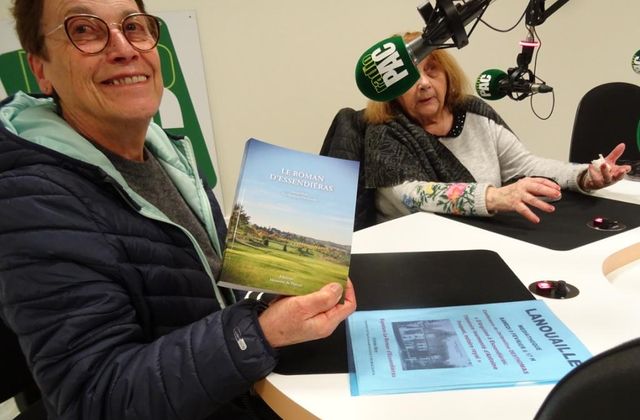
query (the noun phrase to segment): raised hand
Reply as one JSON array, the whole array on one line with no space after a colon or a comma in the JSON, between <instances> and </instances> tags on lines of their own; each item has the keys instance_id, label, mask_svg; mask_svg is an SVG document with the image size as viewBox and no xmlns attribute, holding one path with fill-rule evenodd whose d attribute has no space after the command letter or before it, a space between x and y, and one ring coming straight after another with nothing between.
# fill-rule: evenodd
<instances>
[{"instance_id":1,"label":"raised hand","mask_svg":"<svg viewBox=\"0 0 640 420\"><path fill-rule=\"evenodd\" d=\"M632 168L628 165L617 165L616 162L624 152L625 148L625 143L620 143L608 154L606 158L594 160L589 166L580 179L580 187L588 191L603 188L611 185L622 179Z\"/></svg>"}]
</instances>

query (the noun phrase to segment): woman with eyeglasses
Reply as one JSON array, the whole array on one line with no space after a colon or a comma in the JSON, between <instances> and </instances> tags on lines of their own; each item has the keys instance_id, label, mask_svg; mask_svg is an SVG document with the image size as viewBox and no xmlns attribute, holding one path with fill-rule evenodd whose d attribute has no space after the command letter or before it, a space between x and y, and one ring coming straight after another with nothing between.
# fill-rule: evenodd
<instances>
[{"instance_id":1,"label":"woman with eyeglasses","mask_svg":"<svg viewBox=\"0 0 640 420\"><path fill-rule=\"evenodd\" d=\"M276 417L265 405L248 393L253 383L270 373L278 361L278 347L328 336L355 308L355 297L350 282L344 292L344 303L338 303L343 291L337 283L305 296L281 298L268 305L250 298L234 303L233 294L215 285L226 231L220 209L211 191L202 187L189 139L171 137L150 121L159 108L163 87L157 46L160 30L159 19L146 13L143 0L14 0L12 9L19 37L43 96L18 93L0 103L0 318L17 336L50 418L81 419L240 418Z\"/></svg>"}]
</instances>

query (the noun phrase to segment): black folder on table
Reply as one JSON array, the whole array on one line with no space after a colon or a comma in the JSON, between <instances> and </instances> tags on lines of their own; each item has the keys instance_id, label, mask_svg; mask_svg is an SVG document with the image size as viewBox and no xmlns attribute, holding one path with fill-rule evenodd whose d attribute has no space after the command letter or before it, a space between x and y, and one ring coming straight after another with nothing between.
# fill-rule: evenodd
<instances>
[{"instance_id":1,"label":"black folder on table","mask_svg":"<svg viewBox=\"0 0 640 420\"><path fill-rule=\"evenodd\" d=\"M485 250L463 250L456 251L384 253L356 254L351 255L350 276L354 285L359 310L395 309L482 304L535 299L529 291L496 252ZM281 348L280 360L274 372L284 374L348 373L346 335L344 322L328 338Z\"/></svg>"},{"instance_id":2,"label":"black folder on table","mask_svg":"<svg viewBox=\"0 0 640 420\"><path fill-rule=\"evenodd\" d=\"M492 217L465 217L445 215L439 215L453 220L554 250L565 251L597 241L640 226L640 207L636 204L587 195L571 191L562 191L562 200L552 203L557 209L550 214L531 208L541 219L540 224L533 224L517 213L500 213ZM594 229L588 225L597 217L604 217L626 225L626 229L607 231Z\"/></svg>"}]
</instances>

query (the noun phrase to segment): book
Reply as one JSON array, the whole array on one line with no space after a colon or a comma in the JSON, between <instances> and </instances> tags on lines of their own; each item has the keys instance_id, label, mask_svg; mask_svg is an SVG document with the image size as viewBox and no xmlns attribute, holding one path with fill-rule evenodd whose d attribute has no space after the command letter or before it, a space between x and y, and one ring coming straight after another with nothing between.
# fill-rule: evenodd
<instances>
[{"instance_id":1,"label":"book","mask_svg":"<svg viewBox=\"0 0 640 420\"><path fill-rule=\"evenodd\" d=\"M274 145L252 138L246 143L229 226L218 285L236 289L247 290L283 295L301 295L316 291L328 283L337 282L345 286L348 275L354 222L359 162L306 153Z\"/></svg>"},{"instance_id":2,"label":"book","mask_svg":"<svg viewBox=\"0 0 640 420\"><path fill-rule=\"evenodd\" d=\"M430 308L368 311L357 311L350 316L347 323L350 358L350 382L352 395L403 393L555 383L571 370L591 357L590 353L574 334L558 319L542 300L527 300L501 303Z\"/></svg>"}]
</instances>

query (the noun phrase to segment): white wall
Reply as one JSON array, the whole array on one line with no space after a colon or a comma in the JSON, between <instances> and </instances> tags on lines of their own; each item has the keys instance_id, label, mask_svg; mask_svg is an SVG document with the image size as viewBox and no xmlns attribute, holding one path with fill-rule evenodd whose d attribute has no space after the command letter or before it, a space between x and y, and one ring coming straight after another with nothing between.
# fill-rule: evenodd
<instances>
[{"instance_id":1,"label":"white wall","mask_svg":"<svg viewBox=\"0 0 640 420\"><path fill-rule=\"evenodd\" d=\"M219 170L227 214L231 207L245 139L254 137L303 151L318 152L335 111L344 106L363 108L366 99L357 91L354 80L355 63L365 49L392 33L420 29L425 25L416 11L418 0L244 0L146 0L149 11L195 10L197 14L216 144L219 156ZM577 100L591 87L606 81L624 81L640 84L640 75L633 73L630 64L633 53L640 49L640 3L636 0L571 0L545 23L537 28L543 44L538 61L538 75L555 88L556 107L550 120L541 121L532 114L528 100L516 102L506 98L492 103L531 151L547 157L566 159ZM495 33L481 24L472 35L468 46L454 53L473 82L479 73L489 68L506 69L515 65L516 55L521 51L517 42L527 34L522 24L508 34ZM496 0L485 15L487 22L502 28L512 26L523 11L528 0ZM537 96L534 101L539 114L547 115L551 102L551 94ZM0 0L0 18L8 17L9 0Z\"/></svg>"}]
</instances>

